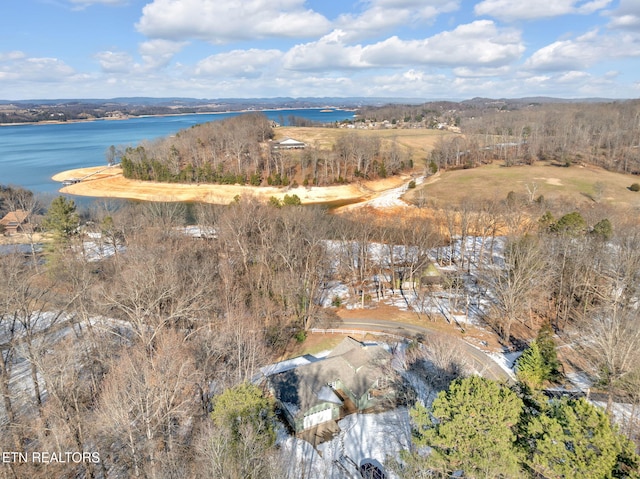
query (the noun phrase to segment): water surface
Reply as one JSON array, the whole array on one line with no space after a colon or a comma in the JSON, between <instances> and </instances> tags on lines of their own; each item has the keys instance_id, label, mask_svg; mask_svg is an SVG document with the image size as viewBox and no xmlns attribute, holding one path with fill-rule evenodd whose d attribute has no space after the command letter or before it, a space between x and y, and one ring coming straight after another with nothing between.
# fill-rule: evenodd
<instances>
[{"instance_id":1,"label":"water surface","mask_svg":"<svg viewBox=\"0 0 640 479\"><path fill-rule=\"evenodd\" d=\"M0 185L18 185L38 193L55 194L62 185L50 179L55 173L71 169L100 165L106 163L106 152L110 145L134 146L143 140L148 140L172 134L196 124L227 118L241 113L230 113L143 117L121 120L102 120L56 124L37 124L6 126L0 127ZM314 121L329 123L353 117L353 112L342 110L323 111L319 109L296 109L294 110L267 110L263 112L271 119L280 123L286 122L290 115L306 118Z\"/></svg>"}]
</instances>

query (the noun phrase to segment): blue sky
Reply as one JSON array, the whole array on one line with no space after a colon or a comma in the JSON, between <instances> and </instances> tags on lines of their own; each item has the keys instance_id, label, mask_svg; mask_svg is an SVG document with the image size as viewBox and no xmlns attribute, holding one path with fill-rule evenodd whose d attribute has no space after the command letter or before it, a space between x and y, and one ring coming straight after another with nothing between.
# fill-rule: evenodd
<instances>
[{"instance_id":1,"label":"blue sky","mask_svg":"<svg viewBox=\"0 0 640 479\"><path fill-rule=\"evenodd\" d=\"M3 0L0 13L0 99L107 98L127 96L218 98L361 96L433 99L465 99L474 97L515 98L526 96L640 98L640 0L189 0Z\"/></svg>"}]
</instances>

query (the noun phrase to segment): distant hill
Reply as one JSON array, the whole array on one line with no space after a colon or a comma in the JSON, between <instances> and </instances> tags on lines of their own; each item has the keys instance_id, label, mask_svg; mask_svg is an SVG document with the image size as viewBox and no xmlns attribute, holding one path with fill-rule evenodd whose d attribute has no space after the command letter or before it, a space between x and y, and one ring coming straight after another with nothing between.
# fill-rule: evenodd
<instances>
[{"instance_id":1,"label":"distant hill","mask_svg":"<svg viewBox=\"0 0 640 479\"><path fill-rule=\"evenodd\" d=\"M400 106L416 106L423 105L427 108L462 110L469 110L481 108L517 109L527 105L536 105L556 103L587 103L623 101L600 98L576 99L567 99L547 97L533 97L514 99L475 98L466 100L430 100L418 98L376 97L300 97L248 98L227 98L211 99L176 97L159 98L149 97L119 97L108 99L41 99L19 100L0 100L0 123L24 123L48 121L88 120L111 117L129 117L133 116L254 110L312 108L339 108L356 110Z\"/></svg>"}]
</instances>

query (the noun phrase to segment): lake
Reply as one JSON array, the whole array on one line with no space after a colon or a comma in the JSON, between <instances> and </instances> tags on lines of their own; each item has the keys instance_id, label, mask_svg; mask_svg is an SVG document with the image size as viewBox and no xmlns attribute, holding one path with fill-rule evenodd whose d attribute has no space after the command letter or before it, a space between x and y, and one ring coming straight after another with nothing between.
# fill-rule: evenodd
<instances>
[{"instance_id":1,"label":"lake","mask_svg":"<svg viewBox=\"0 0 640 479\"><path fill-rule=\"evenodd\" d=\"M62 185L51 180L52 176L59 172L72 169L106 164L105 152L110 145L134 146L144 139L148 140L173 134L192 125L218 120L241 114L241 112L228 113L141 117L124 120L98 120L94 121L56 124L31 124L0 127L0 185L18 185L38 193L55 194ZM319 122L328 123L353 118L353 112L344 110L294 109L292 110L266 110L262 112L272 120L282 123L291 115Z\"/></svg>"}]
</instances>

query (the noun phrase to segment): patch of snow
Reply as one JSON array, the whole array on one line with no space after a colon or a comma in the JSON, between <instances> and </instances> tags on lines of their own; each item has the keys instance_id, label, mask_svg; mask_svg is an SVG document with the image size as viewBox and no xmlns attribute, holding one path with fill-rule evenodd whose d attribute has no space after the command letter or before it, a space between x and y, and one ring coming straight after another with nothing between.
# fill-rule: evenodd
<instances>
[{"instance_id":1,"label":"patch of snow","mask_svg":"<svg viewBox=\"0 0 640 479\"><path fill-rule=\"evenodd\" d=\"M191 226L178 227L176 229L187 236L190 236L194 238L211 239L217 238L217 230L214 228L209 226L195 225L189 225Z\"/></svg>"},{"instance_id":2,"label":"patch of snow","mask_svg":"<svg viewBox=\"0 0 640 479\"><path fill-rule=\"evenodd\" d=\"M398 207L415 208L415 206L407 203L401 199L402 195L408 190L408 183L402 186L388 190L371 200L356 204L359 207L367 206L379 209Z\"/></svg>"},{"instance_id":3,"label":"patch of snow","mask_svg":"<svg viewBox=\"0 0 640 479\"><path fill-rule=\"evenodd\" d=\"M631 436L636 438L640 437L640 409L638 405L627 403L620 403L614 402L612 404L610 413L613 418L614 422L620 426L622 430L629 432ZM600 401L589 401L605 411L608 403Z\"/></svg>"},{"instance_id":4,"label":"patch of snow","mask_svg":"<svg viewBox=\"0 0 640 479\"><path fill-rule=\"evenodd\" d=\"M87 261L94 262L100 261L111 257L118 253L124 253L126 249L125 245L117 244L115 245L107 243L88 241L84 241L82 244L82 250L81 252Z\"/></svg>"},{"instance_id":5,"label":"patch of snow","mask_svg":"<svg viewBox=\"0 0 640 479\"><path fill-rule=\"evenodd\" d=\"M372 459L384 465L389 457L398 458L400 451L409 449L411 440L411 429L408 409L404 407L376 414L352 414L337 423L341 430L331 441L320 444L316 450L307 442L301 439L279 435L279 445L281 450L282 464L288 469L286 477L292 479L302 477L309 479L343 479L348 477L340 466L335 463L343 461L344 455L359 466L366 459ZM392 472L387 470L387 477L392 478L396 477Z\"/></svg>"},{"instance_id":6,"label":"patch of snow","mask_svg":"<svg viewBox=\"0 0 640 479\"><path fill-rule=\"evenodd\" d=\"M577 372L571 372L566 374L567 379L574 385L580 389L584 391L588 390L593 386L593 382L590 379L585 373Z\"/></svg>"},{"instance_id":7,"label":"patch of snow","mask_svg":"<svg viewBox=\"0 0 640 479\"><path fill-rule=\"evenodd\" d=\"M513 379L515 379L515 365L516 361L522 353L522 351L510 352L504 351L506 352L485 352L490 357ZM478 346L472 345L476 348Z\"/></svg>"},{"instance_id":8,"label":"patch of snow","mask_svg":"<svg viewBox=\"0 0 640 479\"><path fill-rule=\"evenodd\" d=\"M309 356L301 356L266 366L260 369L260 372L265 376L269 376L283 372L291 370L303 365L309 364L313 362Z\"/></svg>"},{"instance_id":9,"label":"patch of snow","mask_svg":"<svg viewBox=\"0 0 640 479\"><path fill-rule=\"evenodd\" d=\"M325 289L324 289L320 303L324 307L329 307L333 306L334 299L338 298L344 303L349 296L349 289L345 284L337 282L328 282Z\"/></svg>"}]
</instances>

